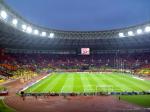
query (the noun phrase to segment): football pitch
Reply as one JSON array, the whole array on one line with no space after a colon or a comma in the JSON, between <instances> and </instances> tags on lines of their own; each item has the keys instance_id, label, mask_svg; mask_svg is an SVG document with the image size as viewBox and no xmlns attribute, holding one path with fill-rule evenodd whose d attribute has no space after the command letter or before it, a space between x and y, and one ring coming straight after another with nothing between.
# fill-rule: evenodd
<instances>
[{"instance_id":1,"label":"football pitch","mask_svg":"<svg viewBox=\"0 0 150 112\"><path fill-rule=\"evenodd\" d=\"M60 73L51 73L51 75L43 79L37 83L25 90L25 92L30 93L35 93L33 92L40 93L47 93L51 92L62 93L69 93L74 92L78 93L87 92L122 92L129 91L127 92L138 91L150 91L150 81L143 80L136 78L129 74L121 73L97 73L99 72L93 73L82 72L80 73L74 72L68 73L70 72L64 72Z\"/></svg>"}]
</instances>

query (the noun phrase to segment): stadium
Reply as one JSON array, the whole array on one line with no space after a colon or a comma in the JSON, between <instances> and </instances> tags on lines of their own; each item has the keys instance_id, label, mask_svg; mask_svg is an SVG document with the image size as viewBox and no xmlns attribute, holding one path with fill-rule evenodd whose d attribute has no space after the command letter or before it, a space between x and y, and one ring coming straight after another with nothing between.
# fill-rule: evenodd
<instances>
[{"instance_id":1,"label":"stadium","mask_svg":"<svg viewBox=\"0 0 150 112\"><path fill-rule=\"evenodd\" d=\"M4 0L0 0L0 112L134 112L150 112L150 23L149 21L138 24L120 28L96 31L81 31L61 30L48 28L31 22L19 14L9 5Z\"/></svg>"}]
</instances>

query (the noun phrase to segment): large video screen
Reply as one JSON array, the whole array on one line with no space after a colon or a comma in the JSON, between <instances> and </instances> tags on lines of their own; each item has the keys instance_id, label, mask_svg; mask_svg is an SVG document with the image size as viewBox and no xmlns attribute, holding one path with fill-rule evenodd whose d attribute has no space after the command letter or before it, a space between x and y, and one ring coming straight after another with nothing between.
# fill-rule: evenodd
<instances>
[{"instance_id":1,"label":"large video screen","mask_svg":"<svg viewBox=\"0 0 150 112\"><path fill-rule=\"evenodd\" d=\"M81 48L81 55L90 55L90 48Z\"/></svg>"}]
</instances>

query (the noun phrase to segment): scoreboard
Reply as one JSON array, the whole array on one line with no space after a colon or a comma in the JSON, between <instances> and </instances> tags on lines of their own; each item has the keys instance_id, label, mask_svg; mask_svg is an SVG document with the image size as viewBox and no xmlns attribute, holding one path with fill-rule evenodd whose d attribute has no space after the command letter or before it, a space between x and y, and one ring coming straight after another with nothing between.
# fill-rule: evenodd
<instances>
[{"instance_id":1,"label":"scoreboard","mask_svg":"<svg viewBox=\"0 0 150 112\"><path fill-rule=\"evenodd\" d=\"M81 48L81 55L90 55L90 48Z\"/></svg>"}]
</instances>

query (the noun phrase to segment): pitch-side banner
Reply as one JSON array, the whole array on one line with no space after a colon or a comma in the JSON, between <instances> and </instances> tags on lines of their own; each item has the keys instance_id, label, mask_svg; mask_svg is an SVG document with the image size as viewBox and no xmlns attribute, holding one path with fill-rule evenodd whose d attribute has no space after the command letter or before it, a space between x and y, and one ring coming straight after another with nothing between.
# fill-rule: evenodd
<instances>
[{"instance_id":1,"label":"pitch-side banner","mask_svg":"<svg viewBox=\"0 0 150 112\"><path fill-rule=\"evenodd\" d=\"M81 55L90 55L90 48L81 48Z\"/></svg>"}]
</instances>

